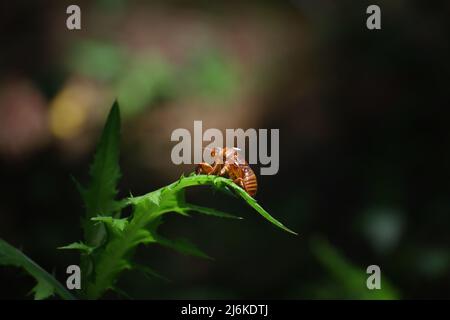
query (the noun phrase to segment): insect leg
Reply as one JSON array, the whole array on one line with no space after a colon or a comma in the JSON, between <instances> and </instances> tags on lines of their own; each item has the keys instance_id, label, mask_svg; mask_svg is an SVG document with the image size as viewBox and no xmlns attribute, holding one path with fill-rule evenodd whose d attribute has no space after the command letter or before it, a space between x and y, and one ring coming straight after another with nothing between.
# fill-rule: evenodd
<instances>
[{"instance_id":1,"label":"insect leg","mask_svg":"<svg viewBox=\"0 0 450 320\"><path fill-rule=\"evenodd\" d=\"M245 186L244 181L242 178L237 178L233 180L233 182L241 187L245 190Z\"/></svg>"},{"instance_id":2,"label":"insect leg","mask_svg":"<svg viewBox=\"0 0 450 320\"><path fill-rule=\"evenodd\" d=\"M206 163L199 163L196 167L196 174L207 174L207 175L211 174L214 170L214 169L210 164Z\"/></svg>"},{"instance_id":3,"label":"insect leg","mask_svg":"<svg viewBox=\"0 0 450 320\"><path fill-rule=\"evenodd\" d=\"M222 164L218 163L215 162L212 167L212 170L210 174L219 175L220 171L221 173L222 168Z\"/></svg>"},{"instance_id":4,"label":"insect leg","mask_svg":"<svg viewBox=\"0 0 450 320\"><path fill-rule=\"evenodd\" d=\"M228 175L229 177L229 167L226 165L220 170L219 174L220 176L224 176Z\"/></svg>"}]
</instances>

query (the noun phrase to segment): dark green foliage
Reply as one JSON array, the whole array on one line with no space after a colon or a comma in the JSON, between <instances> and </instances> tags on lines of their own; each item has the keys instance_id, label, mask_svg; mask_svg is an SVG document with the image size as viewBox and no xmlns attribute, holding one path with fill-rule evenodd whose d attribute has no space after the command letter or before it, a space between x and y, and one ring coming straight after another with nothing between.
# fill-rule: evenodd
<instances>
[{"instance_id":1,"label":"dark green foliage","mask_svg":"<svg viewBox=\"0 0 450 320\"><path fill-rule=\"evenodd\" d=\"M387 300L398 299L399 295L390 283L383 276L382 287L380 290L369 290L366 286L366 281L368 276L364 270L355 266L348 261L333 247L328 242L321 238L317 238L312 241L312 251L322 266L333 279L333 283L339 286L341 295L343 291L348 298L353 299L374 299Z\"/></svg>"},{"instance_id":2,"label":"dark green foliage","mask_svg":"<svg viewBox=\"0 0 450 320\"><path fill-rule=\"evenodd\" d=\"M96 152L93 163L90 169L91 181L89 187L85 189L79 186L86 209L86 216L82 224L83 226L86 244L93 246L97 246L102 243L104 236L104 231L101 225L92 223L90 219L98 215L105 216L112 216L120 209L119 202L115 200L117 193L117 184L120 178L119 157L120 127L120 114L118 105L116 101L111 109Z\"/></svg>"},{"instance_id":3,"label":"dark green foliage","mask_svg":"<svg viewBox=\"0 0 450 320\"><path fill-rule=\"evenodd\" d=\"M59 295L61 298L70 300L74 299L71 293L66 290L52 275L48 273L33 261L17 249L0 239L0 265L11 266L22 268L35 278L37 285L32 290L35 299L38 300L45 299L55 294Z\"/></svg>"}]
</instances>

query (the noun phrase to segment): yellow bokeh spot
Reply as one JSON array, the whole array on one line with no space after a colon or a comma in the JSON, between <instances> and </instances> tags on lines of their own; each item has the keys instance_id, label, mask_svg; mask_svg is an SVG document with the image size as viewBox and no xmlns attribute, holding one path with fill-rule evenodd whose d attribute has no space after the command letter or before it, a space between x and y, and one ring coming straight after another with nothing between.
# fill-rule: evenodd
<instances>
[{"instance_id":1,"label":"yellow bokeh spot","mask_svg":"<svg viewBox=\"0 0 450 320\"><path fill-rule=\"evenodd\" d=\"M73 137L80 133L86 120L87 116L88 106L80 94L79 89L75 86L69 87L64 89L57 95L51 103L49 116L50 118L50 129L53 135L61 139L68 139Z\"/></svg>"}]
</instances>

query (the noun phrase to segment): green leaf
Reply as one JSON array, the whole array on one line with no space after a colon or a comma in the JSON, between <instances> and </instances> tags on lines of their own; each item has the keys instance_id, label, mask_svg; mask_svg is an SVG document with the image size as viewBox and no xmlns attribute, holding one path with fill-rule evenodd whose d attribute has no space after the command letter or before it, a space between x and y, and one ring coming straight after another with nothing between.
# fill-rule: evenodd
<instances>
[{"instance_id":1,"label":"green leaf","mask_svg":"<svg viewBox=\"0 0 450 320\"><path fill-rule=\"evenodd\" d=\"M314 238L311 244L313 253L321 264L329 273L333 277L335 281L341 288L340 292L346 292L347 296L352 299L398 299L399 295L385 277L383 279L382 289L378 290L369 290L366 286L366 281L368 276L363 269L361 269L353 265L332 246L325 240L321 238Z\"/></svg>"},{"instance_id":2,"label":"green leaf","mask_svg":"<svg viewBox=\"0 0 450 320\"><path fill-rule=\"evenodd\" d=\"M37 300L42 300L46 299L50 297L54 294L54 287L49 283L45 281L38 281L36 285L31 291L31 293L34 293L34 299Z\"/></svg>"},{"instance_id":3,"label":"green leaf","mask_svg":"<svg viewBox=\"0 0 450 320\"><path fill-rule=\"evenodd\" d=\"M276 226L292 234L297 235L297 233L288 228L272 216L263 208L259 205L255 199L250 196L247 192L232 181L232 180L221 177L210 175L193 175L186 177L182 177L177 181L157 191L161 197L167 194L176 194L183 189L194 186L203 185L211 185L219 189L224 189L228 188L232 190L264 218ZM141 202L155 197L152 191L151 193L141 196L129 199L129 203L136 205Z\"/></svg>"},{"instance_id":4,"label":"green leaf","mask_svg":"<svg viewBox=\"0 0 450 320\"><path fill-rule=\"evenodd\" d=\"M139 197L132 197L126 200L125 204L133 206L133 212L130 218L124 219L118 219L108 216L95 217L91 220L104 222L112 232L105 245L101 247L98 254L94 257L95 277L88 285L87 298L98 299L105 291L114 287L116 279L121 272L132 267L131 258L136 247L140 244L156 243L188 255L211 259L208 255L199 249L189 241L185 239L168 239L158 234L158 228L161 224L163 215L170 212L174 212L185 215L187 212L194 211L209 215L230 218L238 218L232 215L213 209L187 203L185 199L185 189L192 186L201 185L211 185L217 188L229 188L242 198L261 215L275 225L286 231L294 233L269 214L251 197L242 189L229 180L221 177L201 175L195 175L187 177L182 177L177 181L167 186Z\"/></svg>"},{"instance_id":5,"label":"green leaf","mask_svg":"<svg viewBox=\"0 0 450 320\"><path fill-rule=\"evenodd\" d=\"M55 293L59 295L62 298L68 300L72 300L76 298L69 292L50 274L43 269L20 251L1 239L0 240L0 265L17 267L22 268L35 278L37 285L32 289L35 299L39 300L41 299L45 299L51 296Z\"/></svg>"},{"instance_id":6,"label":"green leaf","mask_svg":"<svg viewBox=\"0 0 450 320\"><path fill-rule=\"evenodd\" d=\"M128 223L128 219L126 218L115 218L107 216L101 216L97 217L91 218L92 221L97 221L105 223L106 225L110 227L112 231L116 233L120 233L124 230Z\"/></svg>"},{"instance_id":7,"label":"green leaf","mask_svg":"<svg viewBox=\"0 0 450 320\"><path fill-rule=\"evenodd\" d=\"M243 189L227 178L223 180L215 181L215 185L220 188L224 188L222 184L226 184L229 188L233 190L243 199L255 210L262 216L267 220L276 226L292 234L296 235L298 234L285 226L279 221L272 216L263 208L259 204L256 200L252 197Z\"/></svg>"},{"instance_id":8,"label":"green leaf","mask_svg":"<svg viewBox=\"0 0 450 320\"><path fill-rule=\"evenodd\" d=\"M105 125L102 132L90 170L91 181L86 188L82 186L74 179L75 184L81 195L86 209L86 213L82 222L82 226L84 233L84 243L87 247L76 245L71 248L82 250L85 254L81 256L81 261L80 265L84 275L82 279L83 296L86 295L85 291L89 283L95 276L95 262L92 256L93 250L106 242L106 228L104 224L91 220L91 218L99 216L111 216L116 218L120 218L120 211L126 203L122 201L116 201L117 189L117 184L120 177L119 158L120 126L120 113L118 103L115 102L110 111Z\"/></svg>"},{"instance_id":9,"label":"green leaf","mask_svg":"<svg viewBox=\"0 0 450 320\"><path fill-rule=\"evenodd\" d=\"M104 229L101 225L95 224L90 218L100 216L112 216L117 212L121 205L115 200L117 193L117 184L120 177L119 158L120 126L120 111L116 101L111 109L106 123L101 136L90 172L91 180L89 185L86 190L79 186L78 187L81 191L86 209L86 217L83 223L86 244L96 246L101 244L105 236Z\"/></svg>"},{"instance_id":10,"label":"green leaf","mask_svg":"<svg viewBox=\"0 0 450 320\"><path fill-rule=\"evenodd\" d=\"M91 246L89 246L80 241L81 242L75 242L65 246L59 247L57 248L59 249L74 250L78 250L87 254L91 254L94 250L95 248Z\"/></svg>"},{"instance_id":11,"label":"green leaf","mask_svg":"<svg viewBox=\"0 0 450 320\"><path fill-rule=\"evenodd\" d=\"M239 219L244 219L241 217L237 216L211 208L190 204L185 204L185 206L178 209L179 210L183 212L188 212L192 211L212 216L224 218Z\"/></svg>"}]
</instances>

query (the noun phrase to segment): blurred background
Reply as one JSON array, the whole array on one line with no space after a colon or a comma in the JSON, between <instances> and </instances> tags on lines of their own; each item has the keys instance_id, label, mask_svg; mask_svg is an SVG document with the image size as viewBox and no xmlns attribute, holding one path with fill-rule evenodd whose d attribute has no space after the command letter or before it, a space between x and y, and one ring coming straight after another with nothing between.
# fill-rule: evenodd
<instances>
[{"instance_id":1,"label":"blurred background","mask_svg":"<svg viewBox=\"0 0 450 320\"><path fill-rule=\"evenodd\" d=\"M0 237L18 247L62 281L67 265L79 263L76 252L57 251L56 247L81 239L80 218L85 212L71 176L86 184L88 180L88 167L108 111L116 97L120 103L123 121L120 196L143 194L170 183L193 170L193 166L175 166L170 159L170 133L177 128L193 129L193 120L203 120L203 128L280 128L280 170L276 176L259 176L258 202L276 217L300 235L296 237L276 229L240 201L201 188L188 191L190 201L219 208L246 217L241 222L200 216L186 218L173 215L162 227L164 234L187 237L215 259L211 261L188 257L155 246L140 247L136 258L171 280L147 279L137 272L125 273L118 286L134 298L254 298L293 299L450 298L450 206L449 53L450 2L434 1L434 8L420 1L249 1L103 1L21 1L3 1L0 7ZM34 281L15 268L0 268L0 298L25 299ZM381 8L382 30L370 31L366 28L366 6L377 3ZM71 4L80 5L82 30L69 32L66 27L66 8ZM366 289L366 267L373 264L381 266L382 291ZM106 298L122 298L112 292Z\"/></svg>"}]
</instances>

